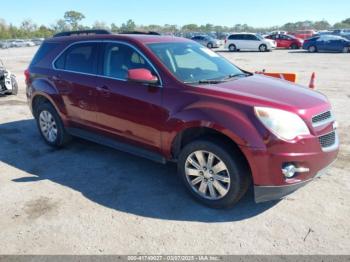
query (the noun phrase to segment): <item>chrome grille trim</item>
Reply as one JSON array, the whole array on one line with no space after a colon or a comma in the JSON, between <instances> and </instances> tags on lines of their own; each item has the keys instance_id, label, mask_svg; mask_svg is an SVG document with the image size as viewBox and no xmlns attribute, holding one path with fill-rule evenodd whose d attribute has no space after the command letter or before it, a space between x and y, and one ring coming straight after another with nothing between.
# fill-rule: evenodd
<instances>
[{"instance_id":1,"label":"chrome grille trim","mask_svg":"<svg viewBox=\"0 0 350 262\"><path fill-rule=\"evenodd\" d=\"M331 132L318 137L319 142L323 151L326 152L332 151L338 148L339 144L338 134L337 134L336 130L334 130Z\"/></svg>"},{"instance_id":2,"label":"chrome grille trim","mask_svg":"<svg viewBox=\"0 0 350 262\"><path fill-rule=\"evenodd\" d=\"M316 127L321 126L334 121L335 120L331 111L327 111L316 115L312 117L312 123L313 127Z\"/></svg>"}]
</instances>

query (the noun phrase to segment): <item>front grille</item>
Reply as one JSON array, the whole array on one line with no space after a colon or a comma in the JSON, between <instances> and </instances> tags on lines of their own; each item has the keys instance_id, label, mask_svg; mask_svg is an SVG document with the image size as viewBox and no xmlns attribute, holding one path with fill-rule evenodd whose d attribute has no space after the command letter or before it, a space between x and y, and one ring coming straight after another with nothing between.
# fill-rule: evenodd
<instances>
[{"instance_id":1,"label":"front grille","mask_svg":"<svg viewBox=\"0 0 350 262\"><path fill-rule=\"evenodd\" d=\"M336 132L334 131L325 135L321 136L318 138L320 143L322 147L322 148L326 148L330 147L334 145L336 141Z\"/></svg>"},{"instance_id":2,"label":"front grille","mask_svg":"<svg viewBox=\"0 0 350 262\"><path fill-rule=\"evenodd\" d=\"M327 111L325 112L324 112L315 116L312 118L312 122L314 126L317 125L327 122L332 120L332 115L331 111Z\"/></svg>"}]
</instances>

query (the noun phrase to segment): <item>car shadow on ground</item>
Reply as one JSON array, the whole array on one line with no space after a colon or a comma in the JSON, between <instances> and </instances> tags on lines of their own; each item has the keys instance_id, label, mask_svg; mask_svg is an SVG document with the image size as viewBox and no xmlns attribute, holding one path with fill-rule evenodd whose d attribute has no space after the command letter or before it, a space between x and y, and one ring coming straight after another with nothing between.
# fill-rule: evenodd
<instances>
[{"instance_id":1,"label":"car shadow on ground","mask_svg":"<svg viewBox=\"0 0 350 262\"><path fill-rule=\"evenodd\" d=\"M335 51L334 52L330 51L320 51L312 53L306 50L291 50L287 53L296 54L308 54L312 55L323 54L344 54L343 52L339 52Z\"/></svg>"},{"instance_id":2,"label":"car shadow on ground","mask_svg":"<svg viewBox=\"0 0 350 262\"><path fill-rule=\"evenodd\" d=\"M234 53L232 54L237 53L269 53L274 51L269 51L263 52L256 50L245 50L235 51L233 52L228 50L222 49L220 50L215 50L215 52L220 53Z\"/></svg>"},{"instance_id":3,"label":"car shadow on ground","mask_svg":"<svg viewBox=\"0 0 350 262\"><path fill-rule=\"evenodd\" d=\"M39 135L34 120L23 120L15 122L0 124L0 161L28 173L28 175L20 178L15 178L11 181L18 183L37 183L43 180L48 180L80 192L88 199L103 206L120 211L142 216L160 219L187 221L216 222L237 221L246 219L260 214L275 205L277 201L258 204L254 202L252 189L233 209L221 210L216 210L205 207L199 204L190 197L176 174L176 168L175 164L162 165L99 145L82 140L76 139L69 145L63 149L57 150L47 146Z\"/></svg>"}]
</instances>

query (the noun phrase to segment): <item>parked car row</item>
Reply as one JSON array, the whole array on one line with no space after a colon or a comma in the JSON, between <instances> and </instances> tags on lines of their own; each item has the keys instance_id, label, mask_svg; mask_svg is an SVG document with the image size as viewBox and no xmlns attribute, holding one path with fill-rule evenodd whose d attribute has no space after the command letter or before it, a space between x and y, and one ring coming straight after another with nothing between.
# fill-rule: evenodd
<instances>
[{"instance_id":1,"label":"parked car row","mask_svg":"<svg viewBox=\"0 0 350 262\"><path fill-rule=\"evenodd\" d=\"M28 47L40 45L45 40L42 38L34 38L34 39L27 40L29 39L16 39L4 40L0 41L0 48L4 49L8 48L19 47Z\"/></svg>"},{"instance_id":2,"label":"parked car row","mask_svg":"<svg viewBox=\"0 0 350 262\"><path fill-rule=\"evenodd\" d=\"M274 32L269 35L265 36L265 38L275 40L277 43L277 48L283 48L298 49L302 48L312 53L320 51L331 52L342 52L346 53L350 52L350 40L344 37L349 30L341 30L327 31L323 31L316 33L312 30L306 30L304 31L299 31L299 33L294 33L294 35L288 34L285 32Z\"/></svg>"}]
</instances>

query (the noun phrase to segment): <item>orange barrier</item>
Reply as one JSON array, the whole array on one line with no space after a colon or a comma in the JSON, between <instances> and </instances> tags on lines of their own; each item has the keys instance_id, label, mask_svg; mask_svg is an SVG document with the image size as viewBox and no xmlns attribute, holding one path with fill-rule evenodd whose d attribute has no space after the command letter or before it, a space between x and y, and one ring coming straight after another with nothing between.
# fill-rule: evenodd
<instances>
[{"instance_id":1,"label":"orange barrier","mask_svg":"<svg viewBox=\"0 0 350 262\"><path fill-rule=\"evenodd\" d=\"M255 73L261 74L272 77L277 78L278 78L295 83L296 83L297 79L297 75L294 73L269 73L262 71L264 72L257 72Z\"/></svg>"}]
</instances>

